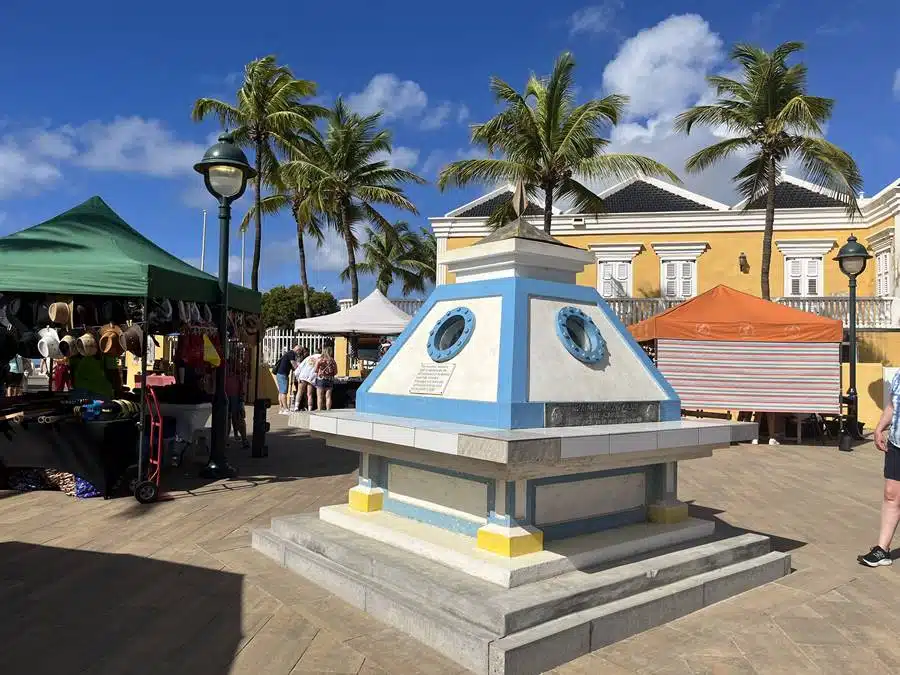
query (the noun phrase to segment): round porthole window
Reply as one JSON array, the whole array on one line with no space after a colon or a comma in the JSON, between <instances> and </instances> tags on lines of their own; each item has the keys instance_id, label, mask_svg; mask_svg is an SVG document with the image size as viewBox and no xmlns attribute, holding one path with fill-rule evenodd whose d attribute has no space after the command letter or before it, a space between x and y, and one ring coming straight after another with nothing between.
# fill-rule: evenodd
<instances>
[{"instance_id":1,"label":"round porthole window","mask_svg":"<svg viewBox=\"0 0 900 675\"><path fill-rule=\"evenodd\" d=\"M559 310L556 323L556 332L562 344L572 356L585 363L597 363L606 355L606 343L593 320L582 311L574 307L568 306Z\"/></svg>"},{"instance_id":2,"label":"round porthole window","mask_svg":"<svg viewBox=\"0 0 900 675\"><path fill-rule=\"evenodd\" d=\"M436 362L442 362L452 359L464 348L474 331L475 323L475 316L468 308L458 307L449 311L439 319L430 332L427 347L429 356Z\"/></svg>"}]
</instances>

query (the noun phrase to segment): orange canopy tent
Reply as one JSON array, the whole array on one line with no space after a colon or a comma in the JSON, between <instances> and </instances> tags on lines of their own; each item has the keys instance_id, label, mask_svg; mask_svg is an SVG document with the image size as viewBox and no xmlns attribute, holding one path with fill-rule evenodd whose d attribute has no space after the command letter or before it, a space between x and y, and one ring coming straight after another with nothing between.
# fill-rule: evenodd
<instances>
[{"instance_id":1,"label":"orange canopy tent","mask_svg":"<svg viewBox=\"0 0 900 675\"><path fill-rule=\"evenodd\" d=\"M720 284L705 293L628 328L638 342L662 339L713 341L841 343L843 335L843 326L840 320L826 318L755 297Z\"/></svg>"}]
</instances>

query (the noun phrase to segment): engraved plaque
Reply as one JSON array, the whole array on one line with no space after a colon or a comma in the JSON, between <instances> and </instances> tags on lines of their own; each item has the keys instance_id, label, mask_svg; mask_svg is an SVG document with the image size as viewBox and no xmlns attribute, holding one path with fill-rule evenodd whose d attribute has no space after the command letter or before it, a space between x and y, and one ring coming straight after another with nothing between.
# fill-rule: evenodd
<instances>
[{"instance_id":1,"label":"engraved plaque","mask_svg":"<svg viewBox=\"0 0 900 675\"><path fill-rule=\"evenodd\" d=\"M415 394L435 396L442 396L444 392L455 367L455 364L437 363L423 363L416 375L409 390L409 394Z\"/></svg>"},{"instance_id":2,"label":"engraved plaque","mask_svg":"<svg viewBox=\"0 0 900 675\"><path fill-rule=\"evenodd\" d=\"M545 403L545 427L558 427L655 422L659 420L659 402L574 402L570 403Z\"/></svg>"}]
</instances>

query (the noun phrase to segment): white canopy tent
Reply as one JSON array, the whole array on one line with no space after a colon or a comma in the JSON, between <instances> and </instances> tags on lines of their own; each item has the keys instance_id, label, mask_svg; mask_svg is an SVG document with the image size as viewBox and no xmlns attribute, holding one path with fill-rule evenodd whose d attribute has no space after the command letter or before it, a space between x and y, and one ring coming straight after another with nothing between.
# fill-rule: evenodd
<instances>
[{"instance_id":1,"label":"white canopy tent","mask_svg":"<svg viewBox=\"0 0 900 675\"><path fill-rule=\"evenodd\" d=\"M327 335L399 335L412 318L397 307L376 288L371 294L349 309L326 315L296 320L295 327L297 331Z\"/></svg>"}]
</instances>

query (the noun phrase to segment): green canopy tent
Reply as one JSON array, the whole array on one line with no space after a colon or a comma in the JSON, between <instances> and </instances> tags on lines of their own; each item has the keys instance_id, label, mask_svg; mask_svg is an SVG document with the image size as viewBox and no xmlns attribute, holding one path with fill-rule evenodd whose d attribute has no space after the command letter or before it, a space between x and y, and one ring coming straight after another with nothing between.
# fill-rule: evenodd
<instances>
[{"instance_id":1,"label":"green canopy tent","mask_svg":"<svg viewBox=\"0 0 900 675\"><path fill-rule=\"evenodd\" d=\"M83 203L47 221L0 239L0 292L43 293L53 294L166 298L173 300L213 304L218 303L218 279L190 265L162 249L131 227L97 195ZM254 313L261 312L261 294L232 283L229 287L229 304L232 309Z\"/></svg>"}]
</instances>

